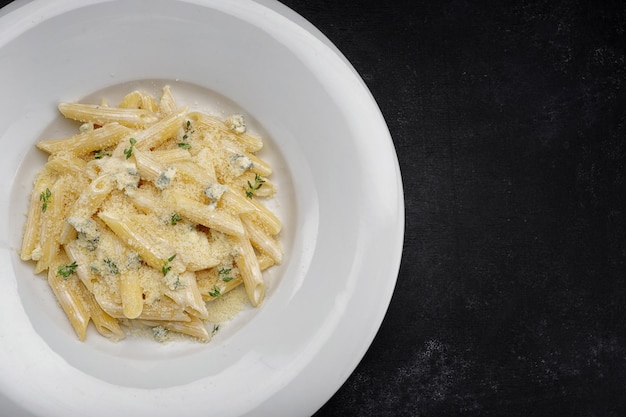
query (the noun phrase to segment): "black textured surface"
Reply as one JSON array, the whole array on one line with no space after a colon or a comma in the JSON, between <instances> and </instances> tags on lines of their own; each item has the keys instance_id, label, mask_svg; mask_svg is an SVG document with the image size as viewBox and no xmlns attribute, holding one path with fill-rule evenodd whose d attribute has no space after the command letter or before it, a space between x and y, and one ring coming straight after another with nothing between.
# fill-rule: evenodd
<instances>
[{"instance_id":1,"label":"black textured surface","mask_svg":"<svg viewBox=\"0 0 626 417\"><path fill-rule=\"evenodd\" d=\"M626 2L536 1L502 2L436 1L339 1L281 0L316 25L346 55L372 91L388 123L397 150L404 181L406 204L406 233L404 255L394 296L380 331L356 371L315 416L626 416L626 100L625 89Z\"/></svg>"},{"instance_id":2,"label":"black textured surface","mask_svg":"<svg viewBox=\"0 0 626 417\"><path fill-rule=\"evenodd\" d=\"M406 233L404 255L396 290L382 327L367 354L352 376L315 416L615 416L626 415L626 269L626 112L625 89L626 2L522 1L518 2L392 1L315 2L283 0L326 34L355 66L377 99L393 136L403 175L406 203Z\"/></svg>"}]
</instances>

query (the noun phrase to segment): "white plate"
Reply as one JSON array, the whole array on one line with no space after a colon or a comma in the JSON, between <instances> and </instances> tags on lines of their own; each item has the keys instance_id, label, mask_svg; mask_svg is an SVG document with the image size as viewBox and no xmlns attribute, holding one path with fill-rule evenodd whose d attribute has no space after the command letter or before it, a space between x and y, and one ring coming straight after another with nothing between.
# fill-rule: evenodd
<instances>
[{"instance_id":1,"label":"white plate","mask_svg":"<svg viewBox=\"0 0 626 417\"><path fill-rule=\"evenodd\" d=\"M304 19L273 0L122 0L38 0L17 2L0 13L0 190L0 410L13 416L273 416L305 416L313 414L343 383L361 359L379 327L393 292L402 251L404 216L402 186L396 155L384 119L362 80L335 47ZM274 164L279 191L275 207L284 223L285 262L268 275L268 293L262 309L249 309L223 328L209 344L182 342L162 344L130 337L114 345L90 332L85 343L78 342L46 285L17 255L32 178L46 158L33 147L37 139L62 136L69 126L56 112L57 102L109 98L111 103L132 86L156 92L167 82L179 101L225 115L236 109L249 117L251 128L265 136L264 156Z\"/></svg>"}]
</instances>

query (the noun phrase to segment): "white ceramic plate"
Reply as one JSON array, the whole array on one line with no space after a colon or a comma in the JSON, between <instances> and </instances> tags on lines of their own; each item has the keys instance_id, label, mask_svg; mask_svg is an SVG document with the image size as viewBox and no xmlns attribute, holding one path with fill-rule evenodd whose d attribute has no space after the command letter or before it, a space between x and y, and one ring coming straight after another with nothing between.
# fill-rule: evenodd
<instances>
[{"instance_id":1,"label":"white ceramic plate","mask_svg":"<svg viewBox=\"0 0 626 417\"><path fill-rule=\"evenodd\" d=\"M273 0L57 0L18 1L0 13L0 242L0 410L13 416L281 416L310 416L332 396L359 363L379 327L393 292L401 255L404 219L402 185L396 156L385 121L362 80L335 47L304 19ZM182 342L159 344L149 340L128 338L114 345L90 331L86 342L79 343L43 279L33 275L32 265L20 262L17 252L33 177L46 158L33 147L38 139L64 136L70 126L55 111L58 101L98 100L104 97L114 102L133 86L156 93L167 82L178 100L221 115L237 110L247 116L251 129L265 136L264 156L273 163L279 190L275 207L284 224L285 263L268 274L268 292L262 309L248 309L221 330L209 344Z\"/></svg>"}]
</instances>

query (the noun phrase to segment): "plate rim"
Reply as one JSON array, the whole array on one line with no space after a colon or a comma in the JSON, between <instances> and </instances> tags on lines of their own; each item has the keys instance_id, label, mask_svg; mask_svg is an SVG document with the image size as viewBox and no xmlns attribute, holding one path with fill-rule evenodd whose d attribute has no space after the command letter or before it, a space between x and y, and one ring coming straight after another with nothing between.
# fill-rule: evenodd
<instances>
[{"instance_id":1,"label":"plate rim","mask_svg":"<svg viewBox=\"0 0 626 417\"><path fill-rule=\"evenodd\" d=\"M394 143L383 115L374 97L362 78L350 62L332 42L318 29L298 13L276 0L249 0L267 7L310 33L332 51L353 74L354 80L359 82L364 93L368 94L370 101L366 105L374 107L378 118L378 125L384 128L386 142L392 155L394 184L396 189L397 201L394 202L397 215L395 227L396 231L396 240L392 243L394 247L395 257L387 263L390 273L389 280L380 295L381 303L377 305L376 319L366 335L360 337L365 341L359 351L354 353L352 362L344 368L340 377L335 380L333 384L329 384L325 392L318 394L316 399L309 404L309 410L312 414L324 405L340 388L355 370L370 347L383 322L388 310L396 285L400 269L403 252L405 227L405 211L402 178ZM44 0L16 0L6 7L16 6L8 12L3 8L0 12L0 21L11 17L11 12L19 10L25 5L40 3ZM274 395L299 389L295 384L301 384L302 377L298 375L288 384ZM306 367L302 374L311 371L315 356ZM56 3L77 3L72 0L57 0ZM260 407L266 406L272 398L268 398ZM191 2L199 4L204 2L191 0ZM259 415L253 411L249 415ZM100 2L104 0L96 0L93 2Z\"/></svg>"}]
</instances>

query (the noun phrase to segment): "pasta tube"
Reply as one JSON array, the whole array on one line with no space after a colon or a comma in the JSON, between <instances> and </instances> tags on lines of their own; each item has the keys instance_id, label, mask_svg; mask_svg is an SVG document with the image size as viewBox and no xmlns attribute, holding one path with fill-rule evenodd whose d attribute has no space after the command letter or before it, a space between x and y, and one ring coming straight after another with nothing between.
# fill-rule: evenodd
<instances>
[{"instance_id":1,"label":"pasta tube","mask_svg":"<svg viewBox=\"0 0 626 417\"><path fill-rule=\"evenodd\" d=\"M113 123L118 123L121 125L132 128L142 128L155 122L158 120L157 116L154 112L143 109L102 107L98 105L71 103L62 103L57 106L59 110L65 117L82 122L90 122L102 126Z\"/></svg>"},{"instance_id":2,"label":"pasta tube","mask_svg":"<svg viewBox=\"0 0 626 417\"><path fill-rule=\"evenodd\" d=\"M51 154L55 154L63 151L83 155L118 144L122 139L130 136L132 131L129 129L117 123L110 123L100 128L85 132L66 138L43 141L38 142L36 146L40 149L45 151Z\"/></svg>"}]
</instances>

